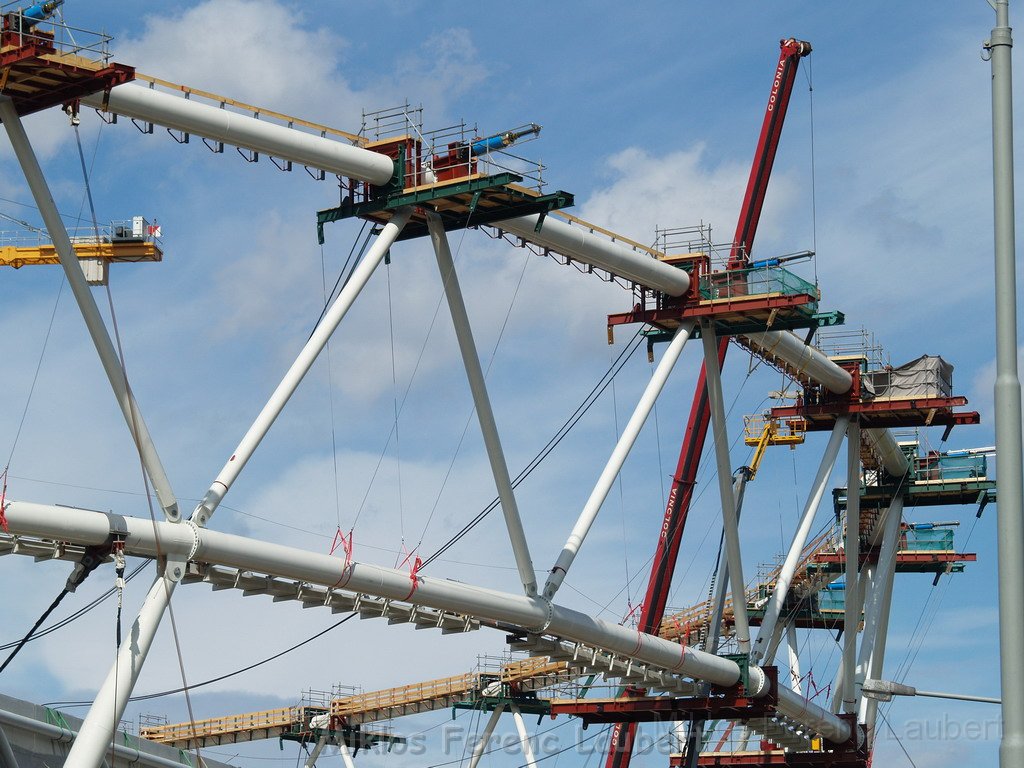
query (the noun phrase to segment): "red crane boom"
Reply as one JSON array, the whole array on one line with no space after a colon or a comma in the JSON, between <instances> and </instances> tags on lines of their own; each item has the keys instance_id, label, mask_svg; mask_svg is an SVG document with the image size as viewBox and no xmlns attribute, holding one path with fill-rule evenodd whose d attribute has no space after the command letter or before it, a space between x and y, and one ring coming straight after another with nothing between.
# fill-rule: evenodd
<instances>
[{"instance_id":1,"label":"red crane boom","mask_svg":"<svg viewBox=\"0 0 1024 768\"><path fill-rule=\"evenodd\" d=\"M660 532L639 622L640 631L656 634L664 614L669 591L695 485L695 480L710 420L705 368L702 364ZM748 262L752 247L800 59L811 52L811 44L790 38L780 41L780 53L731 251L728 267L732 269L742 268ZM637 723L619 723L614 726L605 768L626 768L630 763ZM719 343L719 366L724 362L729 340L724 336ZM641 689L626 688L624 696L644 695Z\"/></svg>"}]
</instances>

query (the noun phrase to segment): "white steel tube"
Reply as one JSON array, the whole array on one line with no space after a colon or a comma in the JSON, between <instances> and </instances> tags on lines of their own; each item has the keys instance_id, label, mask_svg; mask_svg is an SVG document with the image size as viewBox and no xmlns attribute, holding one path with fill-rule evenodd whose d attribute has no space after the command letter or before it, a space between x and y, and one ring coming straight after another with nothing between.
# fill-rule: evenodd
<instances>
[{"instance_id":1,"label":"white steel tube","mask_svg":"<svg viewBox=\"0 0 1024 768\"><path fill-rule=\"evenodd\" d=\"M846 393L852 385L852 376L832 361L818 349L809 345L790 331L768 331L770 332L746 334L745 338L762 351L780 358L836 394Z\"/></svg>"},{"instance_id":2,"label":"white steel tube","mask_svg":"<svg viewBox=\"0 0 1024 768\"><path fill-rule=\"evenodd\" d=\"M900 448L892 434L888 429L876 428L874 429L865 429L864 433L867 439L881 459L883 468L892 476L901 477L906 474L909 469L909 462L906 456Z\"/></svg>"},{"instance_id":3,"label":"white steel tube","mask_svg":"<svg viewBox=\"0 0 1024 768\"><path fill-rule=\"evenodd\" d=\"M12 501L6 506L10 532L81 544L103 543L113 529L126 533L125 553L132 556L156 557L158 536L163 554L191 555L194 561L228 566L313 584L455 612L486 621L506 623L533 633L541 633L593 646L680 675L724 686L736 684L741 674L736 662L603 620L539 598L503 592L444 579L417 576L415 589L411 592L408 572L362 563L346 563L325 553L315 553L189 525L178 525L85 510ZM842 742L850 735L846 724L815 704L786 704L791 712L807 711L808 723L826 722L825 737ZM750 667L750 696L760 696L768 692L767 678L758 667Z\"/></svg>"},{"instance_id":4,"label":"white steel tube","mask_svg":"<svg viewBox=\"0 0 1024 768\"><path fill-rule=\"evenodd\" d=\"M489 397L484 376L443 223L437 214L431 212L427 214L428 227L443 285L474 403L485 446L521 581L526 594L531 597L537 593L536 578L527 542Z\"/></svg>"},{"instance_id":5,"label":"white steel tube","mask_svg":"<svg viewBox=\"0 0 1024 768\"><path fill-rule=\"evenodd\" d=\"M592 265L645 286L673 296L681 296L688 290L690 281L687 273L682 269L668 265L648 255L643 255L624 245L596 236L580 226L573 225L551 216L545 216L540 231L536 231L539 214L530 215L501 221L494 225L525 240L550 249L580 262Z\"/></svg>"},{"instance_id":6,"label":"white steel tube","mask_svg":"<svg viewBox=\"0 0 1024 768\"><path fill-rule=\"evenodd\" d=\"M341 754L345 768L356 768L350 751L344 737L343 737L338 740L339 753Z\"/></svg>"},{"instance_id":7,"label":"white steel tube","mask_svg":"<svg viewBox=\"0 0 1024 768\"><path fill-rule=\"evenodd\" d=\"M156 124L242 148L252 150L335 174L383 185L391 179L394 172L394 162L385 155L199 102L133 84L125 84L112 89L107 96L99 92L82 98L80 103L93 108Z\"/></svg>"},{"instance_id":8,"label":"white steel tube","mask_svg":"<svg viewBox=\"0 0 1024 768\"><path fill-rule=\"evenodd\" d=\"M591 527L626 459L651 412L694 327L694 323L689 321L681 324L673 336L612 453L547 579L543 594L546 599L552 599L560 586Z\"/></svg>"},{"instance_id":9,"label":"white steel tube","mask_svg":"<svg viewBox=\"0 0 1024 768\"><path fill-rule=\"evenodd\" d=\"M856 704L854 683L856 660L856 644L861 610L859 598L860 526L860 428L858 420L851 420L847 434L847 495L844 552L846 561L844 598L843 693L843 710L848 713L856 711Z\"/></svg>"},{"instance_id":10,"label":"white steel tube","mask_svg":"<svg viewBox=\"0 0 1024 768\"><path fill-rule=\"evenodd\" d=\"M0 116L56 251L108 379L139 452L144 467L167 519L174 521L180 520L178 504L145 422L127 382L127 377L86 280L30 142L11 99L0 93Z\"/></svg>"},{"instance_id":11,"label":"white steel tube","mask_svg":"<svg viewBox=\"0 0 1024 768\"><path fill-rule=\"evenodd\" d=\"M701 322L701 330L704 354L707 390L711 413L711 420L717 464L717 475L722 509L723 529L733 603L734 625L739 652L745 654L750 651L750 636L737 516L732 478L727 427L725 413L718 353L718 342L713 323Z\"/></svg>"},{"instance_id":12,"label":"white steel tube","mask_svg":"<svg viewBox=\"0 0 1024 768\"><path fill-rule=\"evenodd\" d=\"M761 624L757 638L753 645L751 656L752 663L757 663L763 658L770 664L774 659L774 649L770 644L793 578L802 558L804 548L831 472L846 433L849 421L846 417L838 417L820 464L800 521Z\"/></svg>"},{"instance_id":13,"label":"white steel tube","mask_svg":"<svg viewBox=\"0 0 1024 768\"><path fill-rule=\"evenodd\" d=\"M858 659L858 669L854 684L861 687L865 678L880 679L882 675L899 540L901 528L903 505L903 497L895 496L886 513L883 536L870 599L866 600L865 627ZM878 701L862 696L859 690L855 694L859 702L859 721L867 726L868 733L873 735Z\"/></svg>"},{"instance_id":14,"label":"white steel tube","mask_svg":"<svg viewBox=\"0 0 1024 768\"><path fill-rule=\"evenodd\" d=\"M135 621L119 647L116 659L96 696L83 722L79 733L64 763L64 768L99 768L113 740L117 728L151 647L154 638L177 582L159 575L153 583ZM188 535L190 526L173 524L173 530ZM166 531L168 524L161 524Z\"/></svg>"},{"instance_id":15,"label":"white steel tube","mask_svg":"<svg viewBox=\"0 0 1024 768\"><path fill-rule=\"evenodd\" d=\"M517 730L519 734L524 757L525 765L528 768L536 768L535 758L530 738L525 726L521 712L517 704L514 701L510 703L510 707Z\"/></svg>"},{"instance_id":16,"label":"white steel tube","mask_svg":"<svg viewBox=\"0 0 1024 768\"><path fill-rule=\"evenodd\" d=\"M484 753L505 705L502 703L496 706L492 712L486 724L483 732L473 748L468 768L476 768L481 758Z\"/></svg>"},{"instance_id":17,"label":"white steel tube","mask_svg":"<svg viewBox=\"0 0 1024 768\"><path fill-rule=\"evenodd\" d=\"M204 527L236 478L253 454L351 306L411 216L412 209L404 208L397 211L390 221L386 224L314 331L254 422L244 436L194 512L191 520Z\"/></svg>"},{"instance_id":18,"label":"white steel tube","mask_svg":"<svg viewBox=\"0 0 1024 768\"><path fill-rule=\"evenodd\" d=\"M797 694L802 695L802 677L798 649L796 630L795 626L790 622L786 628L786 633L790 681L790 688Z\"/></svg>"},{"instance_id":19,"label":"white steel tube","mask_svg":"<svg viewBox=\"0 0 1024 768\"><path fill-rule=\"evenodd\" d=\"M112 530L126 530L125 553L132 556L156 557L158 534L162 554L192 555L192 560L229 566L385 598L413 601L417 604L492 621L501 622L589 644L684 675L727 686L739 680L739 667L732 661L609 622L533 597L498 591L440 578L419 575L411 595L409 572L363 563L352 563L348 569L339 558L188 525L156 524L144 518L124 517L78 509L8 501L7 516L11 532L82 544L98 544L106 541Z\"/></svg>"}]
</instances>

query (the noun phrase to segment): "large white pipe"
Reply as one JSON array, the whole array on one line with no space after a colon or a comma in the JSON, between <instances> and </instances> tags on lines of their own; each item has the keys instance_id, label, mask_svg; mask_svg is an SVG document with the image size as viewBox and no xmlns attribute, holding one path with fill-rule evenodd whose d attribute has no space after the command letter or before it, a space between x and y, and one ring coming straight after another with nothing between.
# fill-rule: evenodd
<instances>
[{"instance_id":1,"label":"large white pipe","mask_svg":"<svg viewBox=\"0 0 1024 768\"><path fill-rule=\"evenodd\" d=\"M694 327L693 320L681 324L675 333L613 451L548 577L544 590L544 597L549 600L554 597L600 510L640 432L664 387Z\"/></svg>"},{"instance_id":2,"label":"large white pipe","mask_svg":"<svg viewBox=\"0 0 1024 768\"><path fill-rule=\"evenodd\" d=\"M847 392L852 385L852 378L850 374L832 361L818 349L807 344L790 331L768 331L770 332L746 334L745 338L760 351L780 358L797 370L823 385L832 392L839 394Z\"/></svg>"},{"instance_id":3,"label":"large white pipe","mask_svg":"<svg viewBox=\"0 0 1024 768\"><path fill-rule=\"evenodd\" d=\"M438 266L480 427L521 581L527 595L535 595L537 591L536 577L508 468L498 431L463 296L443 223L437 213L427 213L427 223Z\"/></svg>"},{"instance_id":4,"label":"large white pipe","mask_svg":"<svg viewBox=\"0 0 1024 768\"><path fill-rule=\"evenodd\" d=\"M864 433L867 439L881 459L883 468L891 475L898 477L905 475L909 468L909 462L905 454L900 448L889 429L879 428L865 429Z\"/></svg>"},{"instance_id":5,"label":"large white pipe","mask_svg":"<svg viewBox=\"0 0 1024 768\"><path fill-rule=\"evenodd\" d=\"M775 649L772 645L772 639L794 576L803 556L803 550L830 475L847 430L849 420L845 417L839 417L836 422L820 464L795 534L783 565L778 576L771 600L766 609L758 635L751 652L752 663L759 663L763 657L769 663L773 662Z\"/></svg>"},{"instance_id":6,"label":"large white pipe","mask_svg":"<svg viewBox=\"0 0 1024 768\"><path fill-rule=\"evenodd\" d=\"M302 164L312 168L381 185L388 183L394 172L394 162L385 155L210 105L133 84L126 84L113 88L107 96L98 92L82 98L81 103L93 108L144 121Z\"/></svg>"},{"instance_id":7,"label":"large white pipe","mask_svg":"<svg viewBox=\"0 0 1024 768\"><path fill-rule=\"evenodd\" d=\"M730 687L740 679L740 670L736 662L590 616L539 598L507 593L444 579L418 576L412 591L408 572L367 564L342 562L339 558L188 525L180 525L78 509L12 501L6 506L10 532L87 545L105 542L113 529L125 533L125 553L133 556L156 557L158 539L163 555L188 555L192 560L270 574L283 578L422 605L489 621L507 623L533 633L543 633L596 647L676 674ZM809 724L833 741L842 741L849 737L849 726L818 706L788 697L785 702L780 688L780 711ZM768 693L767 677L759 667L750 667L749 694L756 697Z\"/></svg>"},{"instance_id":8,"label":"large white pipe","mask_svg":"<svg viewBox=\"0 0 1024 768\"><path fill-rule=\"evenodd\" d=\"M595 266L614 274L673 296L680 296L688 290L690 283L688 274L683 270L666 264L648 255L643 255L624 245L596 236L585 229L550 216L545 216L540 231L536 231L539 214L525 216L496 222L495 226L518 236L522 239L552 250L578 261Z\"/></svg>"}]
</instances>

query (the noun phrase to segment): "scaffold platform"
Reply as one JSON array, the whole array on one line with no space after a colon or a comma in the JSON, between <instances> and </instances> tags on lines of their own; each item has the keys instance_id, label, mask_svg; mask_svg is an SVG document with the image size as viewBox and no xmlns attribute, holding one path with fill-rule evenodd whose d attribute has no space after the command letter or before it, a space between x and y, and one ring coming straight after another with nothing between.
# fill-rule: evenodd
<instances>
[{"instance_id":1,"label":"scaffold platform","mask_svg":"<svg viewBox=\"0 0 1024 768\"><path fill-rule=\"evenodd\" d=\"M54 33L36 28L24 32L13 29L3 29L0 33L0 93L11 98L18 113L22 116L74 101L86 95L107 90L134 79L134 67L108 61L106 49L110 37L75 29L79 43L58 41Z\"/></svg>"}]
</instances>

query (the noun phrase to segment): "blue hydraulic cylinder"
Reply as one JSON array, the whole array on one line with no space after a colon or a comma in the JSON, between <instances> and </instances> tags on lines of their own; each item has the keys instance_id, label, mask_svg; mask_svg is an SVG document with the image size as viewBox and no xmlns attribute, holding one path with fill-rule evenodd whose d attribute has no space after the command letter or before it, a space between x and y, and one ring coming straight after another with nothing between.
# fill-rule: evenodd
<instances>
[{"instance_id":1,"label":"blue hydraulic cylinder","mask_svg":"<svg viewBox=\"0 0 1024 768\"><path fill-rule=\"evenodd\" d=\"M475 156L489 152L503 149L506 145L504 135L496 135L472 143L471 147L471 151Z\"/></svg>"},{"instance_id":2,"label":"blue hydraulic cylinder","mask_svg":"<svg viewBox=\"0 0 1024 768\"><path fill-rule=\"evenodd\" d=\"M30 29L43 20L48 19L58 7L63 4L64 0L49 0L46 2L39 2L19 12L26 22L25 27Z\"/></svg>"}]
</instances>

